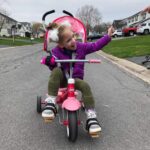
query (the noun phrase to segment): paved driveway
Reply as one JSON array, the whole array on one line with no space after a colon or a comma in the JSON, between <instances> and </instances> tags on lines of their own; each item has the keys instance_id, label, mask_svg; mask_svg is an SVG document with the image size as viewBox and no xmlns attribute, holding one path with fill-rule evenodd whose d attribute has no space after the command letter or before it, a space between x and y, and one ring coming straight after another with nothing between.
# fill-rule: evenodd
<instances>
[{"instance_id":1,"label":"paved driveway","mask_svg":"<svg viewBox=\"0 0 150 150\"><path fill-rule=\"evenodd\" d=\"M54 122L50 124L45 124L40 115L36 113L36 95L44 95L47 91L47 85L50 72L46 66L40 64L40 59L45 53L41 51L42 46L38 45L31 46L28 46L4 49L0 49L0 125L0 150L150 150L150 132L149 128L150 124L150 86L141 80L140 80L121 70L112 63L96 54L89 55L88 58L98 58L102 59L102 64L86 64L85 79L90 85L92 89L96 103L96 108L99 121L102 127L102 134L100 138L96 139L91 139L81 126L79 128L79 135L76 143L71 143L67 140L65 128L58 123L58 118L56 118ZM85 122L85 117L83 114L82 118Z\"/></svg>"}]
</instances>

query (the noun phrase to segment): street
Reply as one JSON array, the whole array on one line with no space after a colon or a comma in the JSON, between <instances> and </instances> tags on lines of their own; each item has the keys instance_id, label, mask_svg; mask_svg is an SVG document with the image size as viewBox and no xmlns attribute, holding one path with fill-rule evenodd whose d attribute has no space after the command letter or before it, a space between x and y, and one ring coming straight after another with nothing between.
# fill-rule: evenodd
<instances>
[{"instance_id":1,"label":"street","mask_svg":"<svg viewBox=\"0 0 150 150\"><path fill-rule=\"evenodd\" d=\"M102 127L102 133L100 138L96 139L91 139L87 133L83 129L81 125L79 128L78 140L74 143L70 143L66 137L66 131L64 127L60 125L57 117L52 124L45 124L40 114L36 113L36 98L38 94L44 96L47 92L47 87L50 70L45 66L40 64L40 60L46 53L42 51L42 45L38 44L39 45L26 46L11 48L0 48L0 124L0 150L150 150L150 86L139 79L122 70L107 60L106 60L95 53L88 56L88 58L95 58L103 60L101 64L86 64L85 80L89 83L92 89L94 97L95 97L98 119ZM84 121L84 114L82 114L82 118Z\"/></svg>"}]
</instances>

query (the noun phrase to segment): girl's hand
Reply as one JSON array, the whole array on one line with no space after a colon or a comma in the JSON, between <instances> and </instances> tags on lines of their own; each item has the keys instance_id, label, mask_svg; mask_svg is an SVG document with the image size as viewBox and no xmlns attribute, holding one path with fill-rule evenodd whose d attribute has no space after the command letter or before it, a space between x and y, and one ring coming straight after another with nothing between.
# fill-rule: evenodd
<instances>
[{"instance_id":1,"label":"girl's hand","mask_svg":"<svg viewBox=\"0 0 150 150\"><path fill-rule=\"evenodd\" d=\"M111 25L108 29L108 35L111 37L114 31L114 27L112 26Z\"/></svg>"}]
</instances>

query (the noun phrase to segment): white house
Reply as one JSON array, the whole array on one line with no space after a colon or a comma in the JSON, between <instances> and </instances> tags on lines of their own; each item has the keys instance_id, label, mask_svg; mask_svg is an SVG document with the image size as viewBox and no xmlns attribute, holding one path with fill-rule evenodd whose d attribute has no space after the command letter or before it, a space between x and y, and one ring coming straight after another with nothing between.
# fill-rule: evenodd
<instances>
[{"instance_id":1,"label":"white house","mask_svg":"<svg viewBox=\"0 0 150 150\"><path fill-rule=\"evenodd\" d=\"M11 36L13 34L23 37L27 37L25 36L29 37L30 36L32 31L31 24L32 23L24 22L19 22L10 17L5 15L1 13L0 14L0 36Z\"/></svg>"},{"instance_id":2,"label":"white house","mask_svg":"<svg viewBox=\"0 0 150 150\"><path fill-rule=\"evenodd\" d=\"M10 36L11 34L11 27L17 23L17 21L12 18L9 17L1 13L0 14L0 36Z\"/></svg>"},{"instance_id":3,"label":"white house","mask_svg":"<svg viewBox=\"0 0 150 150\"><path fill-rule=\"evenodd\" d=\"M130 26L134 27L137 26L142 23L144 22L147 23L145 22L150 22L150 13L141 11L133 15L123 19L119 20L114 20L113 23L114 24L118 26L119 28L122 27L132 27Z\"/></svg>"},{"instance_id":4,"label":"white house","mask_svg":"<svg viewBox=\"0 0 150 150\"><path fill-rule=\"evenodd\" d=\"M18 22L17 25L17 29L15 34L22 37L30 37L32 32L32 30L31 23L25 22Z\"/></svg>"},{"instance_id":5,"label":"white house","mask_svg":"<svg viewBox=\"0 0 150 150\"><path fill-rule=\"evenodd\" d=\"M124 19L127 23L127 26L136 26L144 22L150 22L150 14L147 12L143 12L141 11L129 17Z\"/></svg>"}]
</instances>

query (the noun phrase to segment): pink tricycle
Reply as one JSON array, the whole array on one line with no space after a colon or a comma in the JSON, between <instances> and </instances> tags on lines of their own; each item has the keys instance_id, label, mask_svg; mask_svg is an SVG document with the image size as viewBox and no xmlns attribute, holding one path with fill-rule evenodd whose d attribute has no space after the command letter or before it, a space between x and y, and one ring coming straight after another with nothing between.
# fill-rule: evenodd
<instances>
[{"instance_id":1,"label":"pink tricycle","mask_svg":"<svg viewBox=\"0 0 150 150\"><path fill-rule=\"evenodd\" d=\"M82 101L77 99L78 92L76 91L74 86L75 82L74 78L72 78L72 63L78 62L91 63L99 63L102 61L98 60L80 60L75 59L75 60L70 59L68 60L55 60L56 63L70 63L70 75L68 79L68 84L66 88L61 88L59 89L56 101L59 107L60 112L62 112L62 114L58 114L60 122L62 125L66 126L67 132L67 136L69 140L73 142L76 141L78 134L78 125L82 124L81 123L80 116L79 111L80 113L80 109L84 109L84 105ZM39 95L37 98L37 112L40 113L42 112L42 105L46 105L46 103ZM97 137L99 135L90 135L93 137ZM43 61L45 59L41 60L41 63L44 64ZM50 120L46 120L44 121L48 121Z\"/></svg>"},{"instance_id":2,"label":"pink tricycle","mask_svg":"<svg viewBox=\"0 0 150 150\"><path fill-rule=\"evenodd\" d=\"M67 87L59 89L58 94L56 100L57 104L59 108L58 110L57 116L59 116L59 121L62 125L66 126L67 132L67 136L69 140L73 142L76 141L78 134L78 125L80 125L82 121L80 119L80 110L85 107L84 106L83 102L77 98L78 93L75 88L74 83L75 85L75 81L72 75L73 70L72 69L73 63L79 62L90 63L99 63L102 61L98 60L91 60L70 59L66 60L55 60L56 63L69 63L70 65L70 72L68 80L68 84ZM84 43L86 40L86 30L82 22L76 18L74 18L72 14L66 11L62 11L67 14L67 16L63 16L54 20L53 22L57 23L61 23L65 21L68 21L71 25L72 29L76 34L78 39L83 41ZM45 35L44 46L43 50L50 53L48 50L48 31L46 30L45 23L45 18L46 16L55 12L56 11L52 10L45 13L42 18L45 31ZM40 113L41 113L43 109L46 104L45 100L42 100L41 96L38 96L37 99L37 112ZM93 137L97 137L99 135L90 135ZM44 64L44 59L43 60L42 58L41 63ZM50 120L45 120L48 121Z\"/></svg>"}]
</instances>

